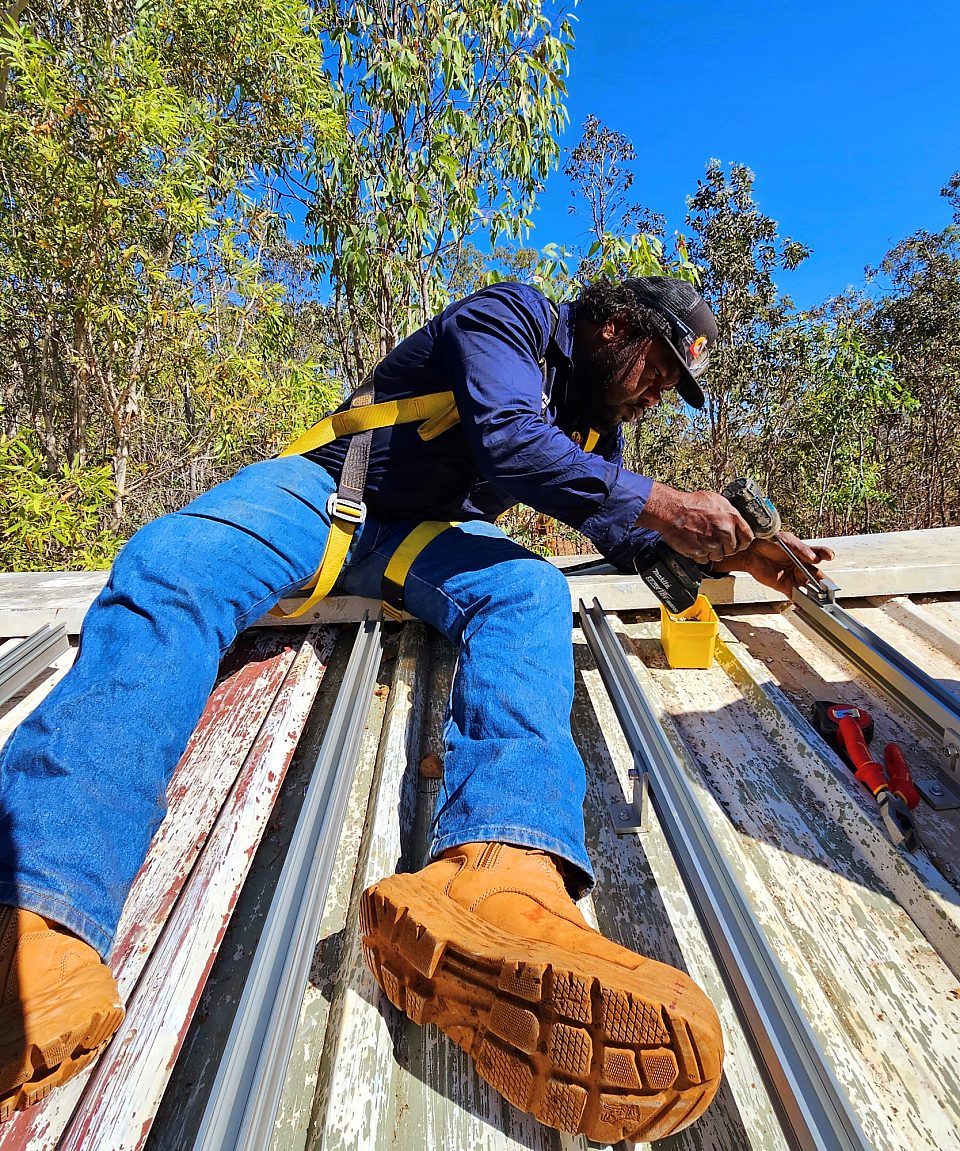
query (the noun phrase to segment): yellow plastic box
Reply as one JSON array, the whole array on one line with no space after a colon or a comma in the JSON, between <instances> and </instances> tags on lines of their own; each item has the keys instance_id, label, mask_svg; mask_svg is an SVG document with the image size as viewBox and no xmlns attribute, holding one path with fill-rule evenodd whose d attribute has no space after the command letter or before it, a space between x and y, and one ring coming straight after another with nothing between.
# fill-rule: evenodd
<instances>
[{"instance_id":1,"label":"yellow plastic box","mask_svg":"<svg viewBox=\"0 0 960 1151\"><path fill-rule=\"evenodd\" d=\"M709 668L714 661L719 620L709 600L701 593L693 605L684 612L674 615L661 606L661 642L668 662L672 668Z\"/></svg>"}]
</instances>

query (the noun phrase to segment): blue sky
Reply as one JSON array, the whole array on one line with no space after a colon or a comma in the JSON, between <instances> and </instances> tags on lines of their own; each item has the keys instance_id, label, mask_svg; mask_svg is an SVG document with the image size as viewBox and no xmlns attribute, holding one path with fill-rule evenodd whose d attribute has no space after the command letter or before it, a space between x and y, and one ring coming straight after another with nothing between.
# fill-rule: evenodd
<instances>
[{"instance_id":1,"label":"blue sky","mask_svg":"<svg viewBox=\"0 0 960 1151\"><path fill-rule=\"evenodd\" d=\"M591 113L630 139L636 151L634 198L667 217L669 228L682 230L686 202L710 157L747 164L756 173L755 198L762 210L780 223L780 232L808 244L814 254L797 270L780 278L780 286L803 308L863 282L864 265L877 263L893 244L918 228L939 229L952 215L939 190L960 166L960 86L956 59L960 36L960 0L873 0L791 0L686 0L584 0L577 9L576 47L571 57L569 127L562 142L567 149L577 144L584 119ZM569 183L559 171L550 177L534 218L533 245L576 242L588 220L568 215Z\"/></svg>"}]
</instances>

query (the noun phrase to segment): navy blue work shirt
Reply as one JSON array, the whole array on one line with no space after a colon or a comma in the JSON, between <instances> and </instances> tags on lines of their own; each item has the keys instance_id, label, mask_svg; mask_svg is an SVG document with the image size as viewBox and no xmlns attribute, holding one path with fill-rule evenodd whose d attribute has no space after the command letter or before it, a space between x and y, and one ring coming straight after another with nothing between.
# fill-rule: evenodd
<instances>
[{"instance_id":1,"label":"navy blue work shirt","mask_svg":"<svg viewBox=\"0 0 960 1151\"><path fill-rule=\"evenodd\" d=\"M501 282L454 303L398 345L374 370L376 402L450 390L454 395L461 422L431 441L422 441L415 422L374 431L364 498L371 514L382 519L493 520L509 507L521 502L582 532L606 558L623 570L633 570L633 561L658 541L657 532L633 527L652 488L652 481L622 466L623 434L619 428L604 434L591 454L581 449L589 430L590 396L577 391L572 359L576 303L559 304L559 319L543 293L528 285ZM341 439L308 454L338 479L348 441Z\"/></svg>"}]
</instances>

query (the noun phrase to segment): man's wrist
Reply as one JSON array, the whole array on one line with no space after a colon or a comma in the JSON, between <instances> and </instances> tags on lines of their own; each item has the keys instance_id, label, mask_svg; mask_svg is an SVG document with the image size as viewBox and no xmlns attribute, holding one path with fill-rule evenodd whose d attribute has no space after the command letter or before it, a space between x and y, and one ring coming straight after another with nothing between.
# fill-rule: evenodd
<instances>
[{"instance_id":1,"label":"man's wrist","mask_svg":"<svg viewBox=\"0 0 960 1151\"><path fill-rule=\"evenodd\" d=\"M636 521L636 526L654 530L662 534L662 528L674 518L671 512L675 490L657 481L653 481L649 494L643 508Z\"/></svg>"}]
</instances>

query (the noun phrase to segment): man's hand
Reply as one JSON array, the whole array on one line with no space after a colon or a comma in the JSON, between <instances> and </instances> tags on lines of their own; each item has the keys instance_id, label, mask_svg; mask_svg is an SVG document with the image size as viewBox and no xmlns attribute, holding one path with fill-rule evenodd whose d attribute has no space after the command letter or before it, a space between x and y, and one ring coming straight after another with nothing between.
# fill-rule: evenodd
<instances>
[{"instance_id":1,"label":"man's hand","mask_svg":"<svg viewBox=\"0 0 960 1151\"><path fill-rule=\"evenodd\" d=\"M686 493L654 481L650 495L636 525L656 530L671 548L697 562L720 561L749 547L753 538L752 530L729 501L718 493L703 491Z\"/></svg>"},{"instance_id":2,"label":"man's hand","mask_svg":"<svg viewBox=\"0 0 960 1151\"><path fill-rule=\"evenodd\" d=\"M807 578L800 568L796 567L776 541L755 538L746 550L738 555L721 560L714 565L714 574L724 574L735 571L747 572L759 582L779 591L789 598L793 590L806 584ZM797 556L820 577L819 564L834 559L834 552L829 548L821 545L809 546L790 533L780 532L781 537Z\"/></svg>"}]
</instances>

